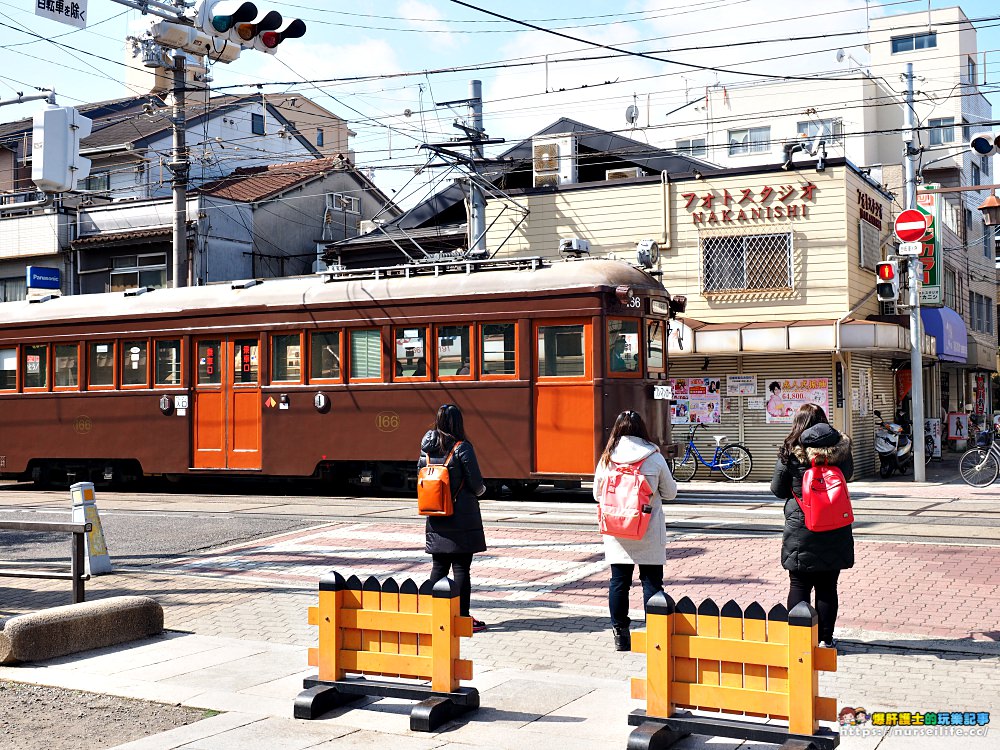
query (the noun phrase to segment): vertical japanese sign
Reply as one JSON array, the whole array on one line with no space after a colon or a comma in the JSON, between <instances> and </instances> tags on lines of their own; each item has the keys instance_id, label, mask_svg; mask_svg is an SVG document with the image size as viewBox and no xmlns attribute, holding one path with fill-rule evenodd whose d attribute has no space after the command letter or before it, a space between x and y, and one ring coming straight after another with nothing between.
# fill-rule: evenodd
<instances>
[{"instance_id":1,"label":"vertical japanese sign","mask_svg":"<svg viewBox=\"0 0 1000 750\"><path fill-rule=\"evenodd\" d=\"M87 0L35 0L35 15L40 16L79 28L86 28Z\"/></svg>"},{"instance_id":2,"label":"vertical japanese sign","mask_svg":"<svg viewBox=\"0 0 1000 750\"><path fill-rule=\"evenodd\" d=\"M917 210L929 217L927 230L921 241L921 249L920 260L923 266L922 284L920 290L920 305L939 306L943 305L943 256L942 244L939 230L941 225L940 213L941 209L941 199L938 194L924 192L939 185L929 184L917 189Z\"/></svg>"}]
</instances>

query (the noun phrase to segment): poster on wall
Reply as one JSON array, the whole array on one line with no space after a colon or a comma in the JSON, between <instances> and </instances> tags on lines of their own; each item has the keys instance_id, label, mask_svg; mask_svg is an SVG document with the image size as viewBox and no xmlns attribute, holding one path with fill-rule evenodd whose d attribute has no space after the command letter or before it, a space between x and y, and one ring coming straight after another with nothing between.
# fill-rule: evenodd
<instances>
[{"instance_id":1,"label":"poster on wall","mask_svg":"<svg viewBox=\"0 0 1000 750\"><path fill-rule=\"evenodd\" d=\"M759 397L752 397L747 399L747 408L751 410L764 410L765 406L765 400L763 396Z\"/></svg>"},{"instance_id":2,"label":"poster on wall","mask_svg":"<svg viewBox=\"0 0 1000 750\"><path fill-rule=\"evenodd\" d=\"M790 424L796 411L805 403L817 404L829 415L828 395L829 387L829 378L809 378L807 379L784 379L767 381L767 399L765 410L767 424Z\"/></svg>"},{"instance_id":3,"label":"poster on wall","mask_svg":"<svg viewBox=\"0 0 1000 750\"><path fill-rule=\"evenodd\" d=\"M860 401L858 412L861 417L868 417L871 408L872 398L871 369L863 368L858 371L859 379Z\"/></svg>"},{"instance_id":4,"label":"poster on wall","mask_svg":"<svg viewBox=\"0 0 1000 750\"><path fill-rule=\"evenodd\" d=\"M948 420L948 434L947 439L952 440L965 440L968 438L969 418L968 414L957 412L951 412L947 414Z\"/></svg>"},{"instance_id":5,"label":"poster on wall","mask_svg":"<svg viewBox=\"0 0 1000 750\"><path fill-rule=\"evenodd\" d=\"M681 378L671 380L675 400L671 408L671 424L696 423L716 424L721 422L721 381L717 378Z\"/></svg>"},{"instance_id":6,"label":"poster on wall","mask_svg":"<svg viewBox=\"0 0 1000 750\"><path fill-rule=\"evenodd\" d=\"M727 395L732 396L757 396L757 376L754 374L741 374L739 375L728 375L726 379L727 385Z\"/></svg>"}]
</instances>

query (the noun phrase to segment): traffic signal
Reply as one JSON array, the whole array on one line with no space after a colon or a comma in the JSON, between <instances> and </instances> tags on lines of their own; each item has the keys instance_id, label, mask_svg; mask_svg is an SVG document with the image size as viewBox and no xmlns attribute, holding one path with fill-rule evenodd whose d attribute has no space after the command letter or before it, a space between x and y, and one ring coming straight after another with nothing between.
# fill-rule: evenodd
<instances>
[{"instance_id":1,"label":"traffic signal","mask_svg":"<svg viewBox=\"0 0 1000 750\"><path fill-rule=\"evenodd\" d=\"M273 54L278 45L285 39L302 37L307 29L305 23L299 19L286 19L275 10L261 10L252 2L242 2L238 0L202 0L197 9L197 24L203 32L213 37L226 40L242 46Z\"/></svg>"},{"instance_id":2,"label":"traffic signal","mask_svg":"<svg viewBox=\"0 0 1000 750\"><path fill-rule=\"evenodd\" d=\"M900 278L901 272L899 260L888 260L877 263L876 271L877 275L876 292L877 300L885 302L897 302L900 290Z\"/></svg>"},{"instance_id":3,"label":"traffic signal","mask_svg":"<svg viewBox=\"0 0 1000 750\"><path fill-rule=\"evenodd\" d=\"M49 104L33 117L32 149L32 179L40 191L54 193L75 190L78 180L83 180L90 174L91 161L79 156L80 140L90 135L93 121L81 115L72 107L63 107Z\"/></svg>"},{"instance_id":4,"label":"traffic signal","mask_svg":"<svg viewBox=\"0 0 1000 750\"><path fill-rule=\"evenodd\" d=\"M973 136L970 141L969 145L971 150L976 154L983 157L988 157L1000 151L1000 135L995 135L991 133L981 133Z\"/></svg>"}]
</instances>

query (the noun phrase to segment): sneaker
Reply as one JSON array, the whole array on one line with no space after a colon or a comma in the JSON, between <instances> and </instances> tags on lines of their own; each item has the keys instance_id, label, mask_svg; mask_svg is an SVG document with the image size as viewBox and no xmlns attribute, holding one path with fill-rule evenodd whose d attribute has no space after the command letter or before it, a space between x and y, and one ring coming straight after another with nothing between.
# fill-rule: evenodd
<instances>
[{"instance_id":1,"label":"sneaker","mask_svg":"<svg viewBox=\"0 0 1000 750\"><path fill-rule=\"evenodd\" d=\"M822 648L827 648L836 649L837 645L835 640L830 639L828 640L823 640L819 641L818 646Z\"/></svg>"},{"instance_id":2,"label":"sneaker","mask_svg":"<svg viewBox=\"0 0 1000 750\"><path fill-rule=\"evenodd\" d=\"M482 621L473 618L473 627L472 629L474 633L482 632L487 630L488 628L487 624Z\"/></svg>"},{"instance_id":3,"label":"sneaker","mask_svg":"<svg viewBox=\"0 0 1000 750\"><path fill-rule=\"evenodd\" d=\"M631 637L630 630L626 628L625 629L613 628L613 633L615 646L615 650L621 652L626 652L631 651Z\"/></svg>"}]
</instances>

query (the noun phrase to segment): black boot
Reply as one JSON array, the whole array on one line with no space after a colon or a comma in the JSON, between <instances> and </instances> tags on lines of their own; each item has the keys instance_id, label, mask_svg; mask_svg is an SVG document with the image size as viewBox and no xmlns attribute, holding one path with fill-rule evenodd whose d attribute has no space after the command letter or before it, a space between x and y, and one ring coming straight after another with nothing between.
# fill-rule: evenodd
<instances>
[{"instance_id":1,"label":"black boot","mask_svg":"<svg viewBox=\"0 0 1000 750\"><path fill-rule=\"evenodd\" d=\"M613 626L613 631L615 646L615 650L621 652L627 652L631 651L631 636L630 631L627 627L622 629Z\"/></svg>"}]
</instances>

